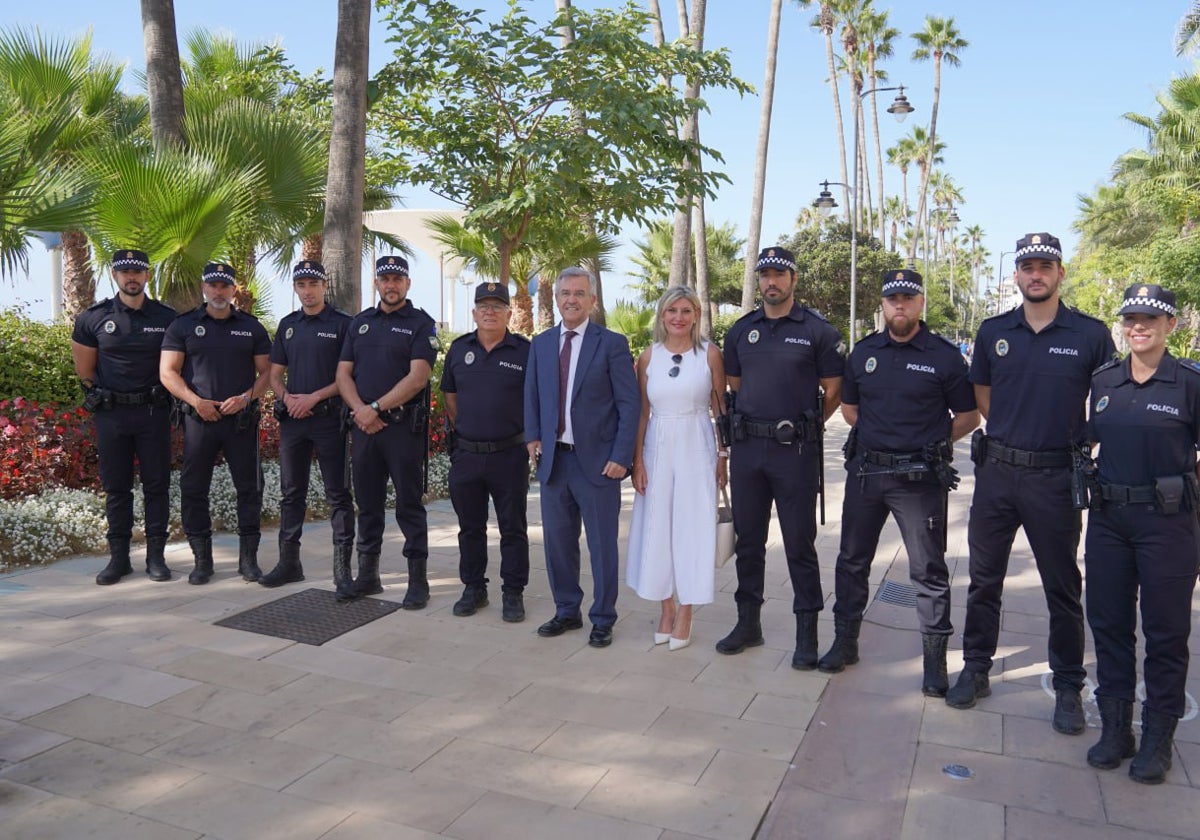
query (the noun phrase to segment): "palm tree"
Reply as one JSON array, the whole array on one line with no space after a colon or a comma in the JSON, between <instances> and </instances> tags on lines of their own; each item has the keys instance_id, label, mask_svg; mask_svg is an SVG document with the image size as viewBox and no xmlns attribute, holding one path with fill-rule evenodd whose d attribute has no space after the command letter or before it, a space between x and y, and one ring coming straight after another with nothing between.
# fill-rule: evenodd
<instances>
[{"instance_id":1,"label":"palm tree","mask_svg":"<svg viewBox=\"0 0 1200 840\"><path fill-rule=\"evenodd\" d=\"M869 1L864 8L859 25L860 38L865 47L866 53L868 85L873 90L878 87L880 78L877 63L880 59L891 58L894 54L894 42L901 34L899 30L889 24L887 10L876 13ZM879 228L881 241L886 241L886 223L883 154L879 124L876 93L871 93L871 113L875 143L877 187L879 198Z\"/></svg>"},{"instance_id":2,"label":"palm tree","mask_svg":"<svg viewBox=\"0 0 1200 840\"><path fill-rule=\"evenodd\" d=\"M911 143L911 148L915 157L913 161L918 167L923 188L927 190L929 175L935 165L943 162L942 154L946 144L939 142L932 142L925 129L920 126L913 126L908 139ZM926 217L924 199L918 205L913 221L918 231L923 231L926 225ZM910 254L909 259L914 261L917 238L909 239Z\"/></svg>"},{"instance_id":3,"label":"palm tree","mask_svg":"<svg viewBox=\"0 0 1200 840\"><path fill-rule=\"evenodd\" d=\"M1191 7L1179 24L1176 37L1176 55L1181 56L1195 50L1200 40L1200 0L1193 0Z\"/></svg>"},{"instance_id":4,"label":"palm tree","mask_svg":"<svg viewBox=\"0 0 1200 840\"><path fill-rule=\"evenodd\" d=\"M904 230L908 231L910 213L908 204L907 185L907 175L909 166L917 161L917 155L914 142L911 137L900 138L898 142L887 150L888 162L898 168L901 174L902 184L901 196L903 212L900 217L904 223Z\"/></svg>"},{"instance_id":5,"label":"palm tree","mask_svg":"<svg viewBox=\"0 0 1200 840\"><path fill-rule=\"evenodd\" d=\"M141 12L146 60L146 82L150 105L151 132L155 148L163 148L169 145L180 149L184 146L183 123L185 112L182 78L173 0L141 0Z\"/></svg>"},{"instance_id":6,"label":"palm tree","mask_svg":"<svg viewBox=\"0 0 1200 840\"><path fill-rule=\"evenodd\" d=\"M811 21L810 26L821 32L825 39L828 76L835 115L835 124L840 165L840 179L843 184L849 184L844 126L838 84L838 75L834 55L833 34L837 21L835 9L840 8L840 0L821 0L819 14ZM843 187L844 220L849 221L850 206L849 187ZM808 6L811 0L792 0L803 8Z\"/></svg>"},{"instance_id":7,"label":"palm tree","mask_svg":"<svg viewBox=\"0 0 1200 840\"><path fill-rule=\"evenodd\" d=\"M911 56L914 61L923 61L932 58L934 62L934 89L928 138L929 158L936 157L936 134L941 85L941 71L943 62L951 66L960 66L959 53L970 45L960 35L952 18L943 18L930 15L926 17L924 31L912 34L918 45ZM925 211L928 183L929 167L922 169L922 178L918 200L917 218L919 222ZM910 260L915 260L915 244L909 255Z\"/></svg>"},{"instance_id":8,"label":"palm tree","mask_svg":"<svg viewBox=\"0 0 1200 840\"><path fill-rule=\"evenodd\" d=\"M884 212L885 225L890 225L891 237L891 243L888 247L886 238L882 240L887 248L894 252L898 250L898 236L899 228L902 222L906 231L908 227L908 211L904 201L900 196L890 196L885 199Z\"/></svg>"}]
</instances>

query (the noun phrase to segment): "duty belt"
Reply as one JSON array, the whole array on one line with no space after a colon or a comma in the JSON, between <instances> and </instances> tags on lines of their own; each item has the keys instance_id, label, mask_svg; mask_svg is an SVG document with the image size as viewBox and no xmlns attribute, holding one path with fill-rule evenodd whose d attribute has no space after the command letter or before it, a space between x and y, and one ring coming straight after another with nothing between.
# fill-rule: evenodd
<instances>
[{"instance_id":1,"label":"duty belt","mask_svg":"<svg viewBox=\"0 0 1200 840\"><path fill-rule=\"evenodd\" d=\"M1132 486L1109 484L1100 484L1100 493L1103 500L1120 503L1151 503L1156 501L1155 485Z\"/></svg>"},{"instance_id":2,"label":"duty belt","mask_svg":"<svg viewBox=\"0 0 1200 840\"><path fill-rule=\"evenodd\" d=\"M522 432L500 441L472 441L457 437L456 442L457 448L467 452L478 454L490 454L506 450L522 444L524 440L524 433Z\"/></svg>"},{"instance_id":3,"label":"duty belt","mask_svg":"<svg viewBox=\"0 0 1200 840\"><path fill-rule=\"evenodd\" d=\"M794 420L786 419L774 421L755 421L747 418L742 425L748 435L754 437L771 439L783 443L793 442L785 439L790 434L793 440L806 442L814 440L812 425L803 419Z\"/></svg>"},{"instance_id":4,"label":"duty belt","mask_svg":"<svg viewBox=\"0 0 1200 840\"><path fill-rule=\"evenodd\" d=\"M1051 468L1068 467L1072 463L1070 450L1064 449L1060 450L1032 451L1023 450L1007 447L989 437L986 439L986 450L985 457L993 458L1005 464L1034 468Z\"/></svg>"},{"instance_id":5,"label":"duty belt","mask_svg":"<svg viewBox=\"0 0 1200 840\"><path fill-rule=\"evenodd\" d=\"M136 406L148 404L154 401L155 393L151 388L146 390L135 392L112 392L113 402L118 405Z\"/></svg>"},{"instance_id":6,"label":"duty belt","mask_svg":"<svg viewBox=\"0 0 1200 840\"><path fill-rule=\"evenodd\" d=\"M922 452L898 453L866 451L863 456L864 460L871 464L886 467L892 467L918 463L926 464L926 460Z\"/></svg>"},{"instance_id":7,"label":"duty belt","mask_svg":"<svg viewBox=\"0 0 1200 840\"><path fill-rule=\"evenodd\" d=\"M222 415L215 421L206 421L198 412L194 406L182 400L177 400L180 412L185 415L190 416L202 422L217 422L228 419L236 419L239 415L256 411L259 407L259 399L254 399L249 402L244 410L238 414L226 415ZM213 403L218 401L211 400Z\"/></svg>"}]
</instances>

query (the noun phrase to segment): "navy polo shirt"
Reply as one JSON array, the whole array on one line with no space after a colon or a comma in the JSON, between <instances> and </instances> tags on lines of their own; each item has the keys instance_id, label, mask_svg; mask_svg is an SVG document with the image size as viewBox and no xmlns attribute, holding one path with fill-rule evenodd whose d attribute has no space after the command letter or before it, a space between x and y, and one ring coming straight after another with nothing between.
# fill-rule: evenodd
<instances>
[{"instance_id":1,"label":"navy polo shirt","mask_svg":"<svg viewBox=\"0 0 1200 840\"><path fill-rule=\"evenodd\" d=\"M1139 384L1132 378L1130 359L1111 363L1096 371L1092 384L1089 439L1100 443L1098 462L1100 479L1105 483L1135 486L1149 485L1158 477L1187 474L1195 470L1197 445L1200 441L1200 366L1192 360L1179 360L1166 353L1151 379Z\"/></svg>"},{"instance_id":2,"label":"navy polo shirt","mask_svg":"<svg viewBox=\"0 0 1200 840\"><path fill-rule=\"evenodd\" d=\"M176 316L175 309L146 297L140 309L129 308L117 295L90 307L75 318L72 341L98 350L95 382L97 386L117 392L138 392L159 385L159 355L166 331Z\"/></svg>"},{"instance_id":3,"label":"navy polo shirt","mask_svg":"<svg viewBox=\"0 0 1200 840\"><path fill-rule=\"evenodd\" d=\"M505 440L524 431L524 380L530 348L530 341L509 331L490 353L483 349L475 331L456 338L447 351L440 388L443 392L457 394L456 431L465 439L477 442Z\"/></svg>"},{"instance_id":4,"label":"navy polo shirt","mask_svg":"<svg viewBox=\"0 0 1200 840\"><path fill-rule=\"evenodd\" d=\"M412 360L424 360L433 368L438 348L434 319L407 300L405 305L391 314L378 307L370 307L353 318L343 345L340 360L354 362L353 377L360 399L369 403L381 398L409 373Z\"/></svg>"},{"instance_id":5,"label":"navy polo shirt","mask_svg":"<svg viewBox=\"0 0 1200 840\"><path fill-rule=\"evenodd\" d=\"M858 342L846 362L841 403L858 407L858 440L860 448L885 452L911 452L950 437L952 413L961 413L976 410L974 391L968 377L968 368L958 348L944 338L932 333L922 321L918 331L908 342L895 342L885 331L868 335Z\"/></svg>"},{"instance_id":6,"label":"navy polo shirt","mask_svg":"<svg viewBox=\"0 0 1200 840\"><path fill-rule=\"evenodd\" d=\"M741 378L736 404L738 412L756 420L798 419L807 411L817 411L819 379L840 378L844 372L844 359L840 349L841 337L837 330L815 311L794 303L789 313L780 319L767 319L761 307L739 319L728 331L724 344L724 362L727 375Z\"/></svg>"},{"instance_id":7,"label":"navy polo shirt","mask_svg":"<svg viewBox=\"0 0 1200 840\"><path fill-rule=\"evenodd\" d=\"M302 308L289 314L280 322L270 353L270 362L287 367L287 390L297 394L311 394L334 383L342 346L351 320L351 316L327 304L317 315L307 315Z\"/></svg>"},{"instance_id":8,"label":"navy polo shirt","mask_svg":"<svg viewBox=\"0 0 1200 840\"><path fill-rule=\"evenodd\" d=\"M1008 446L1029 451L1060 450L1086 439L1085 405L1093 371L1112 359L1116 351L1108 327L1101 321L1060 304L1053 322L1037 334L1028 325L1022 307L985 320L978 331L970 373L971 383L992 387L986 433Z\"/></svg>"},{"instance_id":9,"label":"navy polo shirt","mask_svg":"<svg viewBox=\"0 0 1200 840\"><path fill-rule=\"evenodd\" d=\"M184 352L185 360L182 375L189 387L203 399L221 401L249 391L256 381L255 357L269 354L271 345L267 331L253 315L231 308L230 317L217 319L208 314L206 304L195 309L178 316L168 328L162 346L162 350Z\"/></svg>"}]
</instances>

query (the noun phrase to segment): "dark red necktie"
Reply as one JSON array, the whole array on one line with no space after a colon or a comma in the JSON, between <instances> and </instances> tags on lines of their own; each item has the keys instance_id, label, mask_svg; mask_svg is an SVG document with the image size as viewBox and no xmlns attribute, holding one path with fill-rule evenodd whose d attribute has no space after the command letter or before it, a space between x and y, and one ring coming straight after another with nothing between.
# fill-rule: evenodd
<instances>
[{"instance_id":1,"label":"dark red necktie","mask_svg":"<svg viewBox=\"0 0 1200 840\"><path fill-rule=\"evenodd\" d=\"M567 395L572 349L572 340L577 334L574 330L569 330L564 333L565 337L559 358L559 416L556 437L561 438L564 432L566 423L566 415Z\"/></svg>"}]
</instances>

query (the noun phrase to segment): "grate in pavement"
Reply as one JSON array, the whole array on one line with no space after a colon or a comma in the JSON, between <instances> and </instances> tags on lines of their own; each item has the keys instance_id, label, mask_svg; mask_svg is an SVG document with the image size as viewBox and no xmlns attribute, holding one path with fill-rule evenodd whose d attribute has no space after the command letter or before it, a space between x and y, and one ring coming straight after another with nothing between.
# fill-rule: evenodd
<instances>
[{"instance_id":1,"label":"grate in pavement","mask_svg":"<svg viewBox=\"0 0 1200 840\"><path fill-rule=\"evenodd\" d=\"M401 607L399 603L371 598L364 598L345 603L337 602L334 592L321 589L308 589L215 621L216 625L290 640L316 646L395 611Z\"/></svg>"},{"instance_id":2,"label":"grate in pavement","mask_svg":"<svg viewBox=\"0 0 1200 840\"><path fill-rule=\"evenodd\" d=\"M912 607L916 605L916 589L911 585L884 580L877 594L876 599L883 602L894 605Z\"/></svg>"}]
</instances>

